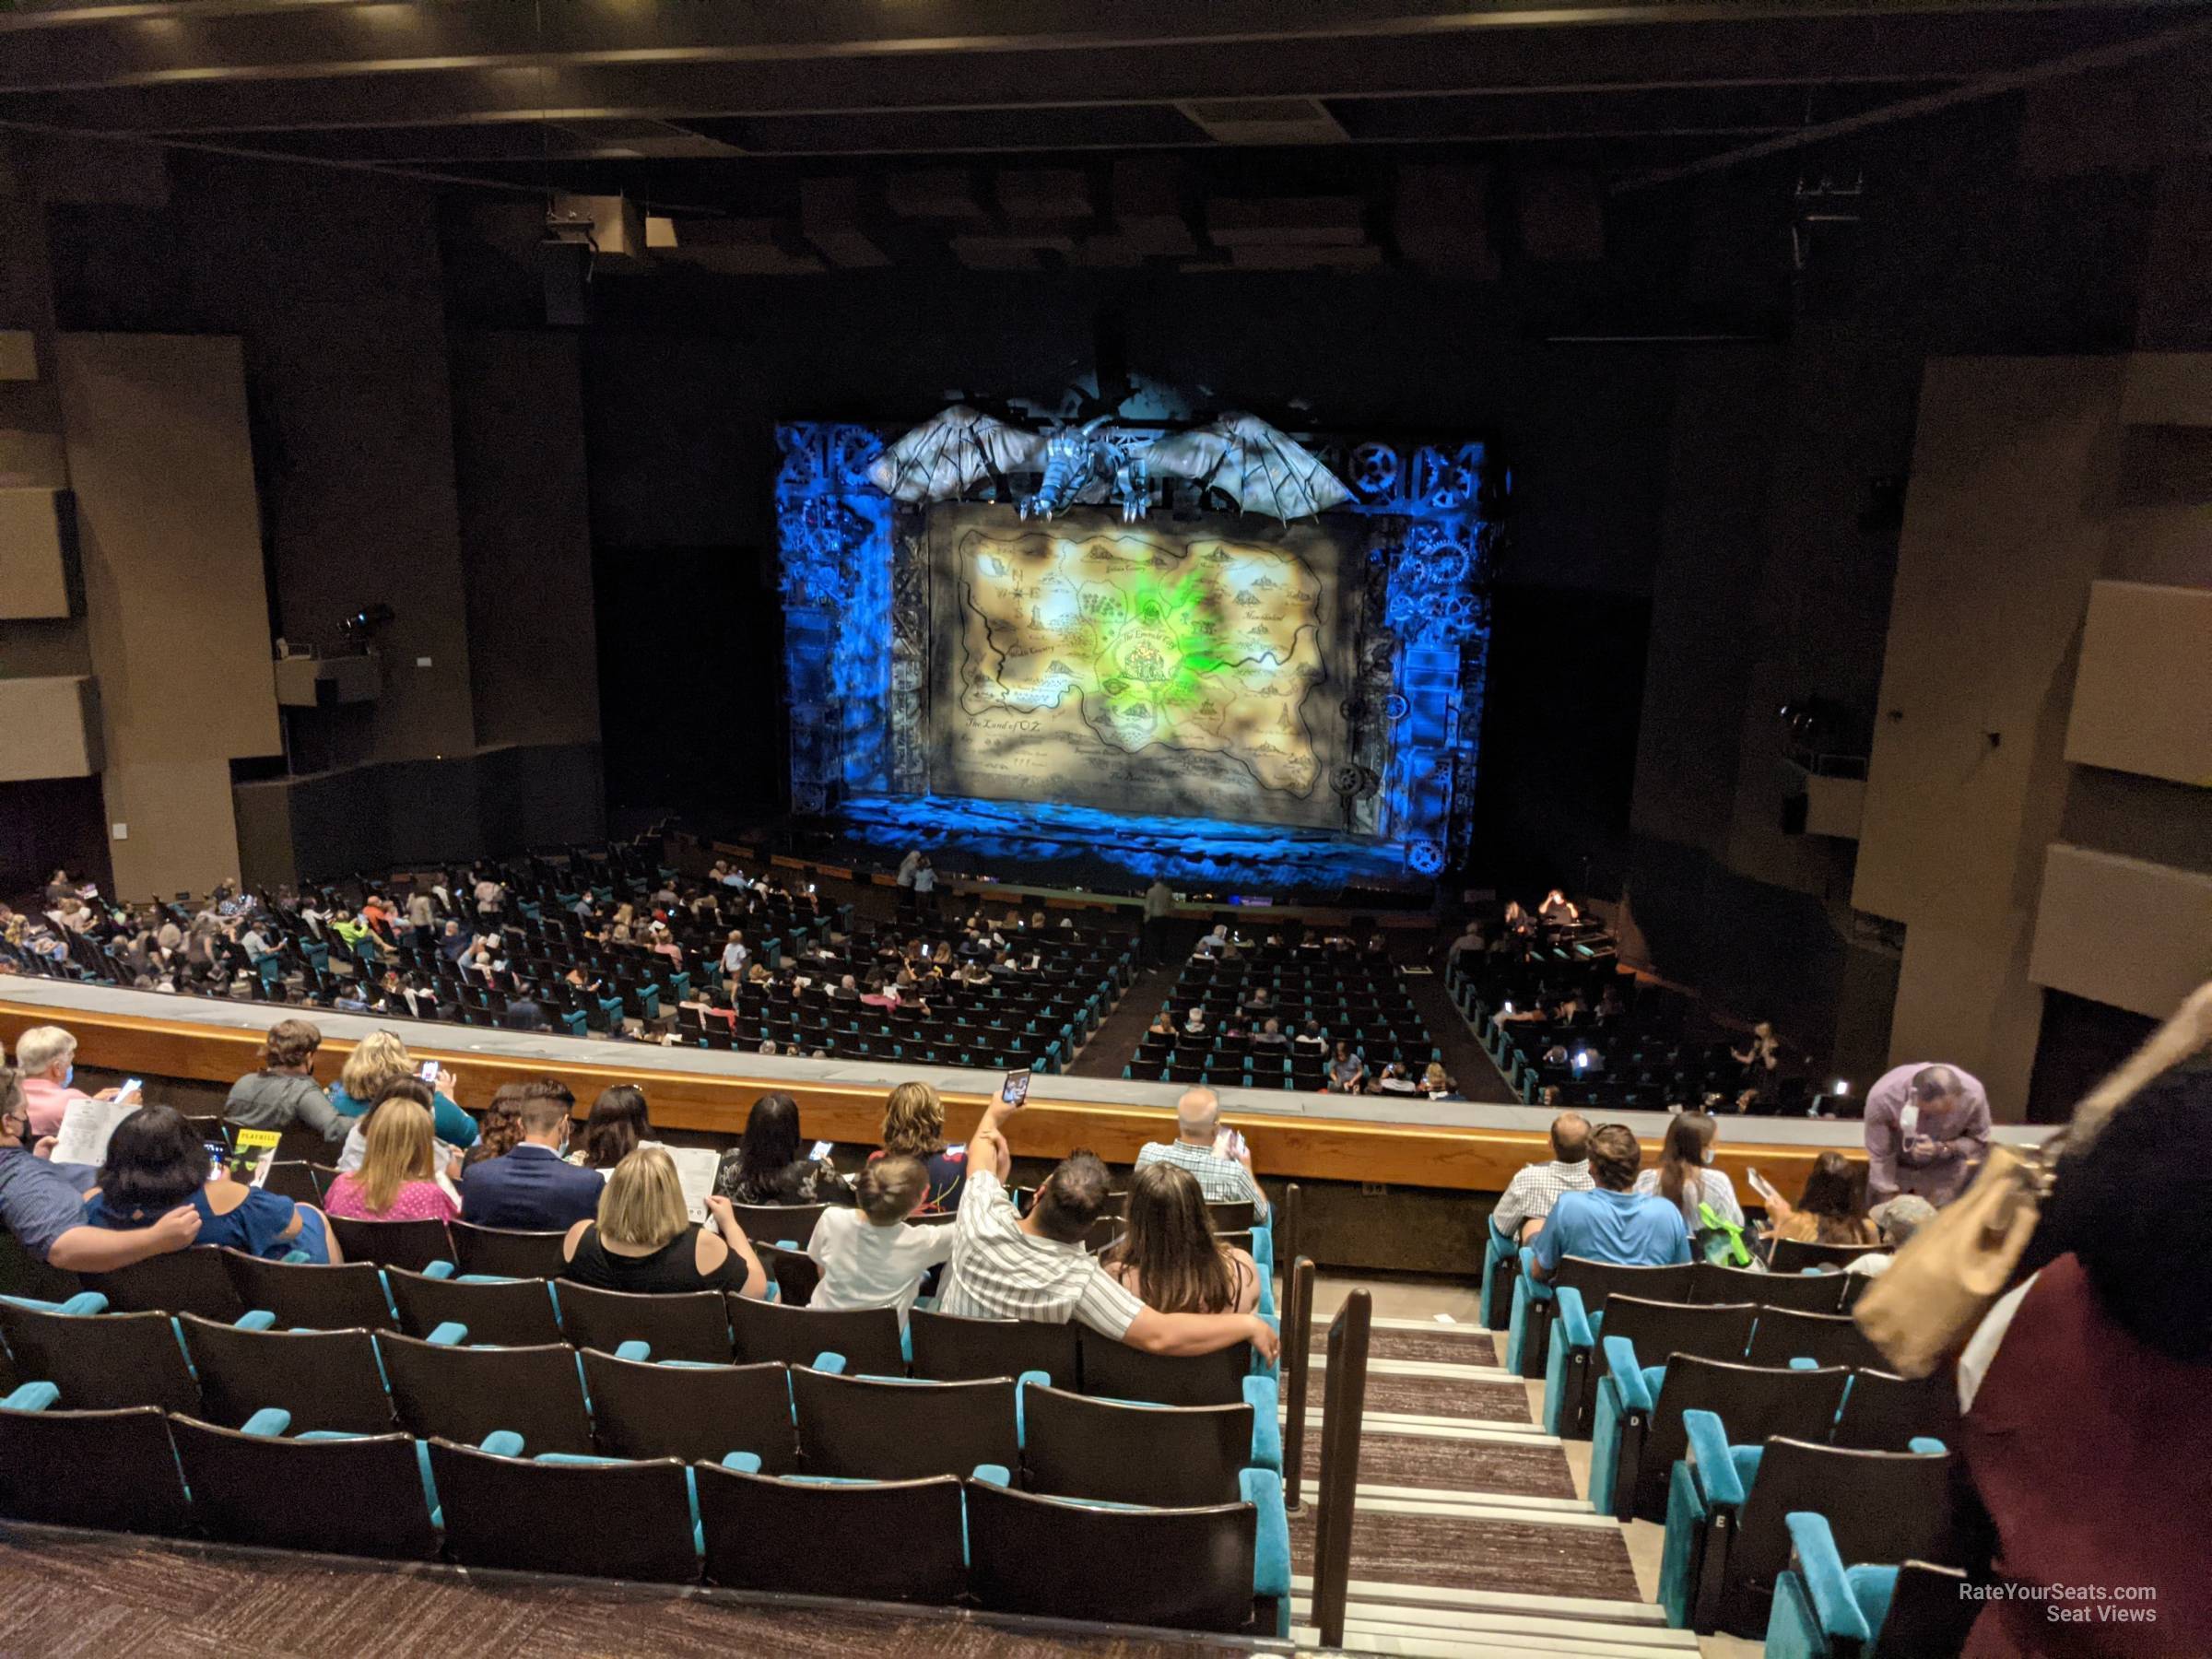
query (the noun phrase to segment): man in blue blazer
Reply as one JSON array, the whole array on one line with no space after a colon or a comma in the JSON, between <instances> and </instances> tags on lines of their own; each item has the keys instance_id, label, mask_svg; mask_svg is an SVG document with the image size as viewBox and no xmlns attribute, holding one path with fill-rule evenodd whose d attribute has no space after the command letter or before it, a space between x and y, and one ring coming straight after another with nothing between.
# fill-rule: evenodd
<instances>
[{"instance_id":1,"label":"man in blue blazer","mask_svg":"<svg viewBox=\"0 0 2212 1659\"><path fill-rule=\"evenodd\" d=\"M530 1083L519 1106L524 1139L506 1154L467 1166L461 1183L463 1221L475 1225L523 1230L564 1231L577 1220L594 1218L606 1184L599 1171L572 1167L563 1160L574 1101L572 1093L557 1080L546 1078Z\"/></svg>"}]
</instances>

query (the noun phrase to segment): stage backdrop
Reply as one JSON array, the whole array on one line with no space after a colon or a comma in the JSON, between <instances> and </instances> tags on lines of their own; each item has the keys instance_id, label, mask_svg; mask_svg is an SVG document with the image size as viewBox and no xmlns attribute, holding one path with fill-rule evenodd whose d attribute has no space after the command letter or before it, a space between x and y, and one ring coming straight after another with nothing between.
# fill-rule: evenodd
<instances>
[{"instance_id":1,"label":"stage backdrop","mask_svg":"<svg viewBox=\"0 0 2212 1659\"><path fill-rule=\"evenodd\" d=\"M1294 524L1224 512L1213 491L1169 479L1149 518L1133 526L1089 508L1025 522L994 485L926 506L892 501L868 477L887 434L851 423L781 425L777 498L794 807L895 852L915 845L1051 865L1056 858L1104 860L1132 876L1307 891L1433 877L1467 844L1489 628L1489 581L1506 475L1479 444L1300 435L1353 492L1343 507Z\"/></svg>"},{"instance_id":2,"label":"stage backdrop","mask_svg":"<svg viewBox=\"0 0 2212 1659\"><path fill-rule=\"evenodd\" d=\"M1124 524L1117 512L1080 508L1051 521L1023 519L1007 504L945 503L928 509L928 786L935 794L1085 806L1119 813L1215 818L1359 833L1373 830L1373 798L1339 797L1327 782L1347 755L1345 707L1353 637L1339 597L1339 569L1359 570L1369 527L1355 518L1284 526L1222 515Z\"/></svg>"}]
</instances>

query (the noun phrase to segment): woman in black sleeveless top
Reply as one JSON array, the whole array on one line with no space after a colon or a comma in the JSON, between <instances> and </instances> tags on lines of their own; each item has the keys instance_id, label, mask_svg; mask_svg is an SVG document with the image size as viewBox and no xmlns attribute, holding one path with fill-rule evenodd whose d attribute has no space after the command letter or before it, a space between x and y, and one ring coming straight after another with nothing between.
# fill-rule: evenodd
<instances>
[{"instance_id":1,"label":"woman in black sleeveless top","mask_svg":"<svg viewBox=\"0 0 2212 1659\"><path fill-rule=\"evenodd\" d=\"M765 1296L768 1277L725 1197L708 1200L712 1228L689 1222L673 1160L659 1146L641 1146L623 1159L609 1174L595 1219L575 1223L563 1241L564 1277L594 1288L648 1294L727 1289L753 1298Z\"/></svg>"}]
</instances>

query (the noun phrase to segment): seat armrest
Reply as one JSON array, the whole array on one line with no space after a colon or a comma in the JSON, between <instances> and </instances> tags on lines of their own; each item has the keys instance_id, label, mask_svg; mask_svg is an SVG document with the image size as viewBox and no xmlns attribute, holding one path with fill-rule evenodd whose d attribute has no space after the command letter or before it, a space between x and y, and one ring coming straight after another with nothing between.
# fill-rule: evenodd
<instances>
[{"instance_id":1,"label":"seat armrest","mask_svg":"<svg viewBox=\"0 0 2212 1659\"><path fill-rule=\"evenodd\" d=\"M1555 1317L1564 1328L1566 1342L1572 1348L1590 1349L1594 1346L1594 1330L1579 1290L1570 1285L1557 1288Z\"/></svg>"},{"instance_id":2,"label":"seat armrest","mask_svg":"<svg viewBox=\"0 0 2212 1659\"><path fill-rule=\"evenodd\" d=\"M848 1366L846 1357L834 1351L825 1350L817 1354L811 1369L830 1374L842 1375Z\"/></svg>"},{"instance_id":3,"label":"seat armrest","mask_svg":"<svg viewBox=\"0 0 2212 1659\"><path fill-rule=\"evenodd\" d=\"M1908 1441L1908 1450L1915 1454L1939 1456L1947 1454L1948 1449L1946 1443L1939 1439L1926 1436L1914 1436Z\"/></svg>"},{"instance_id":4,"label":"seat armrest","mask_svg":"<svg viewBox=\"0 0 2212 1659\"><path fill-rule=\"evenodd\" d=\"M1242 1381L1243 1400L1253 1408L1253 1424L1250 1453L1253 1465L1281 1474L1283 1455L1278 1382L1273 1378L1248 1376Z\"/></svg>"},{"instance_id":5,"label":"seat armrest","mask_svg":"<svg viewBox=\"0 0 2212 1659\"><path fill-rule=\"evenodd\" d=\"M757 1474L760 1472L762 1462L759 1454L747 1452L731 1452L721 1460L721 1467L746 1474Z\"/></svg>"},{"instance_id":6,"label":"seat armrest","mask_svg":"<svg viewBox=\"0 0 2212 1659\"><path fill-rule=\"evenodd\" d=\"M1815 1512L1792 1512L1784 1517L1793 1548L1793 1559L1806 1590L1821 1630L1835 1642L1850 1641L1865 1648L1874 1638L1849 1583L1828 1518Z\"/></svg>"},{"instance_id":7,"label":"seat armrest","mask_svg":"<svg viewBox=\"0 0 2212 1659\"><path fill-rule=\"evenodd\" d=\"M267 1310L255 1309L241 1314L234 1323L234 1328L251 1332L265 1332L273 1328L276 1322L275 1313Z\"/></svg>"},{"instance_id":8,"label":"seat armrest","mask_svg":"<svg viewBox=\"0 0 2212 1659\"><path fill-rule=\"evenodd\" d=\"M1050 1376L1042 1371L1032 1369L1022 1372L1017 1380L1016 1406L1018 1447L1026 1449L1026 1392L1030 1386L1050 1387L1052 1382Z\"/></svg>"},{"instance_id":9,"label":"seat armrest","mask_svg":"<svg viewBox=\"0 0 2212 1659\"><path fill-rule=\"evenodd\" d=\"M497 1430L484 1438L479 1443L478 1449L491 1454L509 1457L520 1457L524 1454L525 1443L523 1435L512 1430Z\"/></svg>"},{"instance_id":10,"label":"seat armrest","mask_svg":"<svg viewBox=\"0 0 2212 1659\"><path fill-rule=\"evenodd\" d=\"M1605 1337L1604 1348L1608 1367L1608 1374L1618 1389L1624 1409L1648 1412L1653 1408L1654 1400L1646 1383L1632 1344L1627 1337Z\"/></svg>"},{"instance_id":11,"label":"seat armrest","mask_svg":"<svg viewBox=\"0 0 2212 1659\"><path fill-rule=\"evenodd\" d=\"M981 1483L1005 1488L1010 1488L1012 1473L1004 1465L990 1464L979 1464L971 1471L971 1478Z\"/></svg>"},{"instance_id":12,"label":"seat armrest","mask_svg":"<svg viewBox=\"0 0 2212 1659\"><path fill-rule=\"evenodd\" d=\"M1290 1544L1281 1479L1274 1470L1249 1467L1239 1477L1241 1500L1254 1506L1257 1517L1253 1588L1253 1595L1288 1599L1291 1591Z\"/></svg>"},{"instance_id":13,"label":"seat armrest","mask_svg":"<svg viewBox=\"0 0 2212 1659\"><path fill-rule=\"evenodd\" d=\"M287 1432L292 1415L288 1411L274 1407L259 1409L250 1417L242 1427L241 1432L257 1437L280 1438Z\"/></svg>"},{"instance_id":14,"label":"seat armrest","mask_svg":"<svg viewBox=\"0 0 2212 1659\"><path fill-rule=\"evenodd\" d=\"M1720 1418L1709 1410L1687 1410L1682 1417L1688 1443L1687 1461L1702 1496L1710 1506L1738 1508L1744 1503L1745 1495Z\"/></svg>"},{"instance_id":15,"label":"seat armrest","mask_svg":"<svg viewBox=\"0 0 2212 1659\"><path fill-rule=\"evenodd\" d=\"M47 1382L34 1382L21 1384L0 1402L0 1409L22 1412L42 1411L53 1406L61 1397L58 1386Z\"/></svg>"},{"instance_id":16,"label":"seat armrest","mask_svg":"<svg viewBox=\"0 0 2212 1659\"><path fill-rule=\"evenodd\" d=\"M427 1340L433 1346L463 1346L466 1342L468 1327L460 1322L448 1321L440 1323L432 1331Z\"/></svg>"},{"instance_id":17,"label":"seat armrest","mask_svg":"<svg viewBox=\"0 0 2212 1659\"><path fill-rule=\"evenodd\" d=\"M1535 1261L1532 1246L1524 1245L1517 1251L1522 1277L1527 1287L1530 1300L1539 1301L1553 1300L1554 1288L1535 1272Z\"/></svg>"},{"instance_id":18,"label":"seat armrest","mask_svg":"<svg viewBox=\"0 0 2212 1659\"><path fill-rule=\"evenodd\" d=\"M1255 1347L1253 1351L1249 1374L1271 1378L1280 1378L1280 1359L1271 1362L1264 1360ZM1255 1315L1266 1323L1279 1338L1281 1327L1279 1315L1260 1313Z\"/></svg>"},{"instance_id":19,"label":"seat armrest","mask_svg":"<svg viewBox=\"0 0 2212 1659\"><path fill-rule=\"evenodd\" d=\"M651 1345L641 1339L629 1339L618 1344L615 1357L620 1359L642 1363L650 1361Z\"/></svg>"},{"instance_id":20,"label":"seat armrest","mask_svg":"<svg viewBox=\"0 0 2212 1659\"><path fill-rule=\"evenodd\" d=\"M440 1260L428 1263L423 1270L424 1277L440 1279L447 1279L454 1277L455 1265L451 1262Z\"/></svg>"}]
</instances>

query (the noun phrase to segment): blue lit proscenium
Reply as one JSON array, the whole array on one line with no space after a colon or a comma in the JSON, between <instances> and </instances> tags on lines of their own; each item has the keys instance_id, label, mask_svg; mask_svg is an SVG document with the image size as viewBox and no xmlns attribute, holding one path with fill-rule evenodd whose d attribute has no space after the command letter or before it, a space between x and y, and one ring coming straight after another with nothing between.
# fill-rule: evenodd
<instances>
[{"instance_id":1,"label":"blue lit proscenium","mask_svg":"<svg viewBox=\"0 0 2212 1659\"><path fill-rule=\"evenodd\" d=\"M1388 735L1361 786L1380 792L1377 836L1328 838L1209 820L1118 817L1060 805L956 800L920 794L895 776L890 734L897 725L893 663L893 503L866 476L886 445L878 431L849 423L805 422L777 428L782 460L776 492L786 639L793 808L809 816L839 809L853 832L888 846L947 845L1020 860L1081 853L1136 876L1305 889L1373 878L1434 876L1465 850L1470 830L1488 633L1494 479L1480 443L1449 447L1372 441L1316 442L1352 494L1338 510L1373 521L1366 684L1349 689L1352 701L1379 690ZM1358 573L1344 572L1346 614L1356 615ZM1376 648L1377 605L1387 662Z\"/></svg>"}]
</instances>

